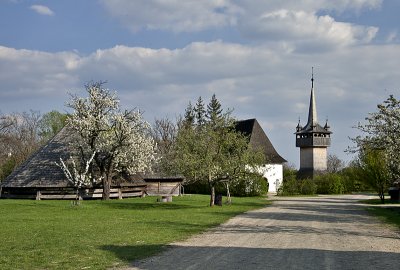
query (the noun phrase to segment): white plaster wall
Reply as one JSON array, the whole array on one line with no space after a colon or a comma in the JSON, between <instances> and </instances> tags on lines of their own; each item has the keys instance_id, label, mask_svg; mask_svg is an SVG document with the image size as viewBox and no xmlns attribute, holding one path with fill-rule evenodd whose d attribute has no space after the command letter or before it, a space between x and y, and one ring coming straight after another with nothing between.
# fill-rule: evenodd
<instances>
[{"instance_id":1,"label":"white plaster wall","mask_svg":"<svg viewBox=\"0 0 400 270\"><path fill-rule=\"evenodd\" d=\"M283 165L281 164L267 164L260 168L263 172L263 176L267 179L269 184L269 188L268 192L272 192L275 193L282 184L283 180Z\"/></svg>"},{"instance_id":2,"label":"white plaster wall","mask_svg":"<svg viewBox=\"0 0 400 270\"><path fill-rule=\"evenodd\" d=\"M278 189L282 184L283 180L283 165L281 164L267 164L262 166L261 166L256 169L256 172L262 175L263 175L263 177L267 179L269 185L269 189L268 192L276 193ZM248 171L255 171L249 167L247 167Z\"/></svg>"}]
</instances>

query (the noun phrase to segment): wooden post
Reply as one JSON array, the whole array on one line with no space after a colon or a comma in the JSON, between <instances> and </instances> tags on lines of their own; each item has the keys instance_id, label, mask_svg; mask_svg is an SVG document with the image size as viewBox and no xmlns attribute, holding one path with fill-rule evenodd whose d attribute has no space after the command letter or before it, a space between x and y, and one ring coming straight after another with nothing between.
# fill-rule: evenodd
<instances>
[{"instance_id":1,"label":"wooden post","mask_svg":"<svg viewBox=\"0 0 400 270\"><path fill-rule=\"evenodd\" d=\"M37 189L36 200L41 200L41 192L42 191L38 190Z\"/></svg>"},{"instance_id":2,"label":"wooden post","mask_svg":"<svg viewBox=\"0 0 400 270\"><path fill-rule=\"evenodd\" d=\"M118 194L119 198L118 196L119 199L123 199L122 195L122 191L121 188L118 188Z\"/></svg>"}]
</instances>

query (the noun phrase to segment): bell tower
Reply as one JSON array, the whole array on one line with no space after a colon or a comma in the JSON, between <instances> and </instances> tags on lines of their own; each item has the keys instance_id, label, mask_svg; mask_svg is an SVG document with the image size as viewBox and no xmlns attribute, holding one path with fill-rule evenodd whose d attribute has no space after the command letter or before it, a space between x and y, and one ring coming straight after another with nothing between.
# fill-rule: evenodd
<instances>
[{"instance_id":1,"label":"bell tower","mask_svg":"<svg viewBox=\"0 0 400 270\"><path fill-rule=\"evenodd\" d=\"M296 137L296 147L300 147L300 164L299 175L301 178L312 177L327 170L327 147L329 147L331 143L331 133L327 120L324 127L319 125L317 115L316 102L314 88L314 82L313 69L312 67L311 87L311 91L309 109L308 120L306 125L302 127L299 120L295 133Z\"/></svg>"}]
</instances>

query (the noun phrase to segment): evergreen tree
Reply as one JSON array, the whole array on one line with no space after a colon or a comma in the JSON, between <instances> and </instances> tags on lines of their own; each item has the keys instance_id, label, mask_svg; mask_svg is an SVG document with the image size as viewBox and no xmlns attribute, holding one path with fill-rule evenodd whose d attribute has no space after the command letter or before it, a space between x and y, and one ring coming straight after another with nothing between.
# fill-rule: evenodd
<instances>
[{"instance_id":1,"label":"evergreen tree","mask_svg":"<svg viewBox=\"0 0 400 270\"><path fill-rule=\"evenodd\" d=\"M222 118L222 114L223 110L222 110L220 102L217 99L215 94L214 93L208 105L207 106L207 112L206 116L210 123L214 125Z\"/></svg>"},{"instance_id":2,"label":"evergreen tree","mask_svg":"<svg viewBox=\"0 0 400 270\"><path fill-rule=\"evenodd\" d=\"M200 96L197 101L196 105L194 109L196 118L196 122L198 126L203 126L206 122L205 115L206 117L206 112L204 103L201 97L202 96Z\"/></svg>"},{"instance_id":3,"label":"evergreen tree","mask_svg":"<svg viewBox=\"0 0 400 270\"><path fill-rule=\"evenodd\" d=\"M231 111L223 112L220 104L214 96L209 103L207 115L201 97L199 97L195 108L197 128L193 128L183 125L178 130L175 147L175 166L178 174L183 174L186 178L186 184L200 181L208 184L210 192L210 206L214 206L215 190L215 186L219 183L225 182L228 190L228 183L242 179L244 175L252 171L257 171L256 167L264 163L264 156L259 152L248 147L248 138L234 129L234 120L231 116ZM216 120L213 123L211 119Z\"/></svg>"},{"instance_id":4,"label":"evergreen tree","mask_svg":"<svg viewBox=\"0 0 400 270\"><path fill-rule=\"evenodd\" d=\"M194 125L195 117L195 111L190 101L185 111L184 118L184 124L188 126L192 126Z\"/></svg>"}]
</instances>

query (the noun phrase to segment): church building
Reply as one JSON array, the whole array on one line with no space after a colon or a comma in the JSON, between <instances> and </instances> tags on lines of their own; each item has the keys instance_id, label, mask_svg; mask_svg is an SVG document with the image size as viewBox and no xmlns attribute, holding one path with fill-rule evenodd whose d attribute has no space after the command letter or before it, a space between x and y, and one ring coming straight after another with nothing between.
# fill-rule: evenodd
<instances>
[{"instance_id":1,"label":"church building","mask_svg":"<svg viewBox=\"0 0 400 270\"><path fill-rule=\"evenodd\" d=\"M272 192L273 193L277 192L283 181L283 164L287 162L282 156L280 156L272 144L270 140L256 119L248 119L236 122L236 130L240 132L249 138L249 145L254 149L259 149L264 153L267 163L262 166L258 168L259 171L268 182L269 188L268 192Z\"/></svg>"},{"instance_id":2,"label":"church building","mask_svg":"<svg viewBox=\"0 0 400 270\"><path fill-rule=\"evenodd\" d=\"M296 137L296 147L300 147L300 162L299 177L301 178L312 177L327 170L327 147L329 147L331 143L331 133L327 120L323 128L318 122L316 103L314 88L314 77L312 71L311 86L311 94L310 98L308 120L306 125L302 127L299 120L295 133Z\"/></svg>"}]
</instances>

